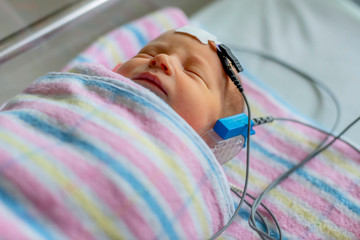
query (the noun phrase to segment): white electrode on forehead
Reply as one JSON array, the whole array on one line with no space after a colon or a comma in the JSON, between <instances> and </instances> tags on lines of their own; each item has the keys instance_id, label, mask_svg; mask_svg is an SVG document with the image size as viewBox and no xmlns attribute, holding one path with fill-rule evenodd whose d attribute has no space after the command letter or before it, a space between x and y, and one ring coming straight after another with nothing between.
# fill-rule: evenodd
<instances>
[{"instance_id":1,"label":"white electrode on forehead","mask_svg":"<svg viewBox=\"0 0 360 240\"><path fill-rule=\"evenodd\" d=\"M189 25L182 27L175 30L175 32L184 33L192 36L196 38L203 44L207 44L210 42L208 41L212 41L216 44L221 44L221 42L217 40L216 36L215 36L204 30L194 26Z\"/></svg>"}]
</instances>

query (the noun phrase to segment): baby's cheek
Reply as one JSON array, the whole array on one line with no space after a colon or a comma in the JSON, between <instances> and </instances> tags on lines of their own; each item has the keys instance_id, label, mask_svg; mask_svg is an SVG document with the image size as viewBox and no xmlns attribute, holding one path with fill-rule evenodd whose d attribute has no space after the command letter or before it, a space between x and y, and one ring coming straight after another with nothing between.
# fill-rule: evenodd
<instances>
[{"instance_id":1,"label":"baby's cheek","mask_svg":"<svg viewBox=\"0 0 360 240\"><path fill-rule=\"evenodd\" d=\"M204 101L196 101L192 102L184 102L184 105L172 107L197 133L201 134L203 133L212 127L218 118L218 116L217 111L214 111L214 109L210 108L208 102Z\"/></svg>"},{"instance_id":2,"label":"baby's cheek","mask_svg":"<svg viewBox=\"0 0 360 240\"><path fill-rule=\"evenodd\" d=\"M118 73L128 78L132 78L135 73L136 70L140 64L136 64L138 63L133 59L130 59L130 60L120 65L122 66L118 67L117 72Z\"/></svg>"},{"instance_id":3,"label":"baby's cheek","mask_svg":"<svg viewBox=\"0 0 360 240\"><path fill-rule=\"evenodd\" d=\"M131 72L131 69L129 67L128 68L126 64L122 64L117 70L116 72L123 76L130 78L132 76L129 76Z\"/></svg>"}]
</instances>

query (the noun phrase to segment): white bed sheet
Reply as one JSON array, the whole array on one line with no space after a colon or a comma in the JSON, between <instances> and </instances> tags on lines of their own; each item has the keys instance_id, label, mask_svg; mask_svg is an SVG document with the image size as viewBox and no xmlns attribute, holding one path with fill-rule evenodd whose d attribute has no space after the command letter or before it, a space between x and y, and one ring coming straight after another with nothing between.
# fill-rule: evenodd
<instances>
[{"instance_id":1,"label":"white bed sheet","mask_svg":"<svg viewBox=\"0 0 360 240\"><path fill-rule=\"evenodd\" d=\"M219 0L203 9L191 17L192 21L200 24L205 28L216 35L225 43L242 47L260 50L270 54L298 68L327 85L339 99L342 113L338 130L342 129L350 122L360 115L359 93L360 85L360 6L349 0L301 0ZM273 63L251 55L237 52L236 54L246 69L259 78L279 96L287 102L297 111L327 129L331 127L335 117L335 108L328 96L315 90L315 88L294 74ZM360 146L360 124L356 124L345 136L348 140Z\"/></svg>"}]
</instances>

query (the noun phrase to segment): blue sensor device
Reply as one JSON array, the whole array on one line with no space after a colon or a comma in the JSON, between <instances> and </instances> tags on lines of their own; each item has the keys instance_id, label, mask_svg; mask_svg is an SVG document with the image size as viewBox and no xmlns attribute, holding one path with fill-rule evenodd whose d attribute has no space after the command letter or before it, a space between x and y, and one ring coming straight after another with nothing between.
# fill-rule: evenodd
<instances>
[{"instance_id":1,"label":"blue sensor device","mask_svg":"<svg viewBox=\"0 0 360 240\"><path fill-rule=\"evenodd\" d=\"M234 137L241 135L243 136L245 141L246 141L248 128L248 117L246 114L242 113L236 115L224 118L218 120L213 128L213 129L221 138L225 140ZM255 132L252 128L254 126L254 122L251 120L251 127L250 133L251 135L255 134Z\"/></svg>"},{"instance_id":2,"label":"blue sensor device","mask_svg":"<svg viewBox=\"0 0 360 240\"><path fill-rule=\"evenodd\" d=\"M245 145L247 137L248 125L248 116L243 113L220 119L216 123L213 128L201 136L206 143L214 154L216 158L220 164L224 164L234 158L241 150ZM251 119L250 134L252 135L256 133L252 128L254 123Z\"/></svg>"}]
</instances>

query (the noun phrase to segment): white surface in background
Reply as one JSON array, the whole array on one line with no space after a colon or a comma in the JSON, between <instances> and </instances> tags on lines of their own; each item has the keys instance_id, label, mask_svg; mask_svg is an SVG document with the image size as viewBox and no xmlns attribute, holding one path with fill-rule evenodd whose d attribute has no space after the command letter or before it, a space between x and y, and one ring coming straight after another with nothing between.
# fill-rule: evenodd
<instances>
[{"instance_id":1,"label":"white surface in background","mask_svg":"<svg viewBox=\"0 0 360 240\"><path fill-rule=\"evenodd\" d=\"M217 36L223 43L264 51L282 60L287 62L315 78L321 81L334 91L341 104L342 115L338 129L341 130L360 114L360 6L348 0L276 0L224 0L215 2L193 16L192 20L201 24L204 28ZM333 125L335 109L329 97L319 92L313 87L294 74L275 64L248 54L235 52L244 68L256 76L269 86L281 97L306 116L328 129ZM360 122L344 136L360 146Z\"/></svg>"}]
</instances>

